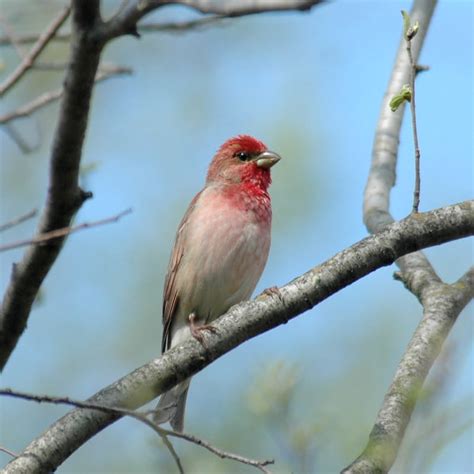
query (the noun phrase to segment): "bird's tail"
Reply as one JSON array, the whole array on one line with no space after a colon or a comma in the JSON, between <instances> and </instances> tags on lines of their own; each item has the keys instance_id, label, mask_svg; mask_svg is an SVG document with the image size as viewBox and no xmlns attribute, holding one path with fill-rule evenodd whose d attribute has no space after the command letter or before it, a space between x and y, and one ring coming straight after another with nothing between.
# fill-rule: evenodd
<instances>
[{"instance_id":1,"label":"bird's tail","mask_svg":"<svg viewBox=\"0 0 474 474\"><path fill-rule=\"evenodd\" d=\"M161 396L157 406L156 411L153 417L154 423L161 424L168 422L175 431L182 432L184 425L184 417L186 401L190 382L190 379L187 380L179 384L163 394Z\"/></svg>"}]
</instances>

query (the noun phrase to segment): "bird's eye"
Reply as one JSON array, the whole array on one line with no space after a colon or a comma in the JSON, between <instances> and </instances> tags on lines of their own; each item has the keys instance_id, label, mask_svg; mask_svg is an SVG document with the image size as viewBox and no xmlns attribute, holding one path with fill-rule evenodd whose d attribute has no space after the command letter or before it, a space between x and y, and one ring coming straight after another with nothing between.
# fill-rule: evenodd
<instances>
[{"instance_id":1,"label":"bird's eye","mask_svg":"<svg viewBox=\"0 0 474 474\"><path fill-rule=\"evenodd\" d=\"M248 153L242 151L238 152L237 152L233 155L241 161L247 161L250 159L250 155Z\"/></svg>"}]
</instances>

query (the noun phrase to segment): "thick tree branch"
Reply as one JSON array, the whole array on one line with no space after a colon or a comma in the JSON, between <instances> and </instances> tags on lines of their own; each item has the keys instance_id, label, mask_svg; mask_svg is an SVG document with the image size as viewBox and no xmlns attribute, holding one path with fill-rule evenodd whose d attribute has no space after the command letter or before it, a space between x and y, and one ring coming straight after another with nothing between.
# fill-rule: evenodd
<instances>
[{"instance_id":1,"label":"thick tree branch","mask_svg":"<svg viewBox=\"0 0 474 474\"><path fill-rule=\"evenodd\" d=\"M457 283L450 286L442 282L425 256L422 252L415 252L396 260L401 271L395 276L404 282L407 288L418 297L423 307L423 317L399 365L369 438L369 442L360 456L342 472L346 473L386 473L393 465L423 383L457 317L473 295L472 269ZM400 91L403 85L409 82L413 67L416 63L436 4L436 0L416 0L410 15L412 22L419 21L420 28L412 45L410 58L406 52L406 39L402 36L391 77L383 100L373 147L372 163L364 197L364 222L371 233L378 232L394 220L389 212L390 191L394 185L400 132L404 106L393 113L389 106L390 99Z\"/></svg>"},{"instance_id":2,"label":"thick tree branch","mask_svg":"<svg viewBox=\"0 0 474 474\"><path fill-rule=\"evenodd\" d=\"M207 334L205 346L191 339L105 388L87 401L127 409L135 409L150 401L176 384L201 370L215 360L247 340L282 324L311 308L338 291L379 268L392 263L401 256L416 250L474 234L474 201L469 201L426 213L421 213L387 226L382 232L364 239L284 286L271 295L263 294L252 301L238 304L214 323L218 334ZM6 466L4 473L45 473L54 470L73 452L98 432L118 419L118 415L83 409L77 409L65 415L29 445L21 455Z\"/></svg>"},{"instance_id":3,"label":"thick tree branch","mask_svg":"<svg viewBox=\"0 0 474 474\"><path fill-rule=\"evenodd\" d=\"M415 0L410 16L413 23L418 21L420 26L416 36L417 40L411 47L411 59L407 56L405 36L402 34L393 69L383 100L375 135L372 152L372 161L364 196L364 221L369 232L374 233L379 231L394 220L389 211L390 193L395 183L399 138L405 105L403 104L393 113L389 105L392 97L400 91L403 85L409 82L412 69L411 61L417 65L421 50L436 4L436 0ZM401 258L396 262L400 269L400 279L407 280L418 280L418 285L437 284L441 281L429 261L422 252L415 252Z\"/></svg>"},{"instance_id":4,"label":"thick tree branch","mask_svg":"<svg viewBox=\"0 0 474 474\"><path fill-rule=\"evenodd\" d=\"M74 32L71 47L71 57L66 73L64 84L64 95L61 105L58 122L54 136L50 162L49 185L45 208L40 219L38 233L43 234L56 229L69 226L72 218L82 204L92 194L83 192L78 186L79 167L89 111L92 89L103 44L97 42L90 34L91 28L100 22L100 18L96 16L99 8L99 0L84 2L77 0L73 4L73 28ZM21 262L15 265L0 310L0 370L3 369L25 327L35 297L45 277L54 263L66 237L49 242L42 246L30 247L25 253Z\"/></svg>"},{"instance_id":5,"label":"thick tree branch","mask_svg":"<svg viewBox=\"0 0 474 474\"><path fill-rule=\"evenodd\" d=\"M399 365L370 435L368 444L361 455L349 466L341 472L348 474L384 473L389 471L394 462L414 408L417 401L420 397L422 387L428 373L439 354L442 346L461 311L474 295L474 271L472 267L459 281L452 285L440 283L425 286L421 293L421 298L424 308L423 318L415 332Z\"/></svg>"}]
</instances>

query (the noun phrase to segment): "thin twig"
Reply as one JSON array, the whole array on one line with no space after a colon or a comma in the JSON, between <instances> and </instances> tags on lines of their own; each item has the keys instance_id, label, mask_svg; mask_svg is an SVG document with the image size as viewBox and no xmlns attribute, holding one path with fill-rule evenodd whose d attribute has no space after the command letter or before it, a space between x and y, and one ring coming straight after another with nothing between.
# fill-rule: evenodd
<instances>
[{"instance_id":1,"label":"thin twig","mask_svg":"<svg viewBox=\"0 0 474 474\"><path fill-rule=\"evenodd\" d=\"M52 231L37 235L30 239L21 240L0 246L0 252L6 251L25 246L42 244L51 240L69 235L80 230L88 229L94 227L116 222L126 215L132 212L132 209L127 209L111 217L92 222L87 222L71 227L70 226L53 230Z\"/></svg>"},{"instance_id":2,"label":"thin twig","mask_svg":"<svg viewBox=\"0 0 474 474\"><path fill-rule=\"evenodd\" d=\"M19 456L16 453L2 446L0 446L0 451L5 453L13 457L13 458L17 458Z\"/></svg>"},{"instance_id":3,"label":"thin twig","mask_svg":"<svg viewBox=\"0 0 474 474\"><path fill-rule=\"evenodd\" d=\"M25 214L15 218L5 223L0 225L0 232L2 232L20 224L36 216L38 211L36 210L38 209L34 209Z\"/></svg>"},{"instance_id":4,"label":"thin twig","mask_svg":"<svg viewBox=\"0 0 474 474\"><path fill-rule=\"evenodd\" d=\"M253 466L265 473L270 474L269 470L264 467L268 465L274 464L274 460L270 460L260 461L250 459L231 453L218 449L206 441L189 434L185 433L179 432L163 429L161 429L166 435L175 437L186 440L192 443L202 447L208 450L223 459L229 459L249 465Z\"/></svg>"},{"instance_id":5,"label":"thin twig","mask_svg":"<svg viewBox=\"0 0 474 474\"><path fill-rule=\"evenodd\" d=\"M31 115L35 111L40 108L60 98L64 92L63 87L52 91L46 92L40 95L31 101L21 106L16 109L5 114L0 116L0 125L3 125L11 121L24 117Z\"/></svg>"},{"instance_id":6,"label":"thin twig","mask_svg":"<svg viewBox=\"0 0 474 474\"><path fill-rule=\"evenodd\" d=\"M0 390L0 396L8 396L25 400L33 401L40 403L62 404L85 409L90 409L121 416L128 416L138 420L145 424L155 431L159 435L170 452L176 463L180 474L185 474L180 460L173 446L167 438L167 434L156 424L147 418L146 413L140 413L140 412L117 407L112 407L105 405L91 402L75 400L68 397L58 397L46 395L37 395L5 388Z\"/></svg>"},{"instance_id":7,"label":"thin twig","mask_svg":"<svg viewBox=\"0 0 474 474\"><path fill-rule=\"evenodd\" d=\"M176 432L162 428L157 424L150 420L147 416L153 413L153 411L140 412L117 407L113 407L92 402L85 402L72 399L68 397L57 397L45 395L37 395L13 390L9 388L0 389L0 396L6 396L43 403L63 404L80 408L98 410L107 413L131 417L143 423L155 431L162 439L164 443L170 451L178 467L180 473L184 473L181 462L172 444L168 439L168 436L177 437L204 448L223 459L228 459L252 466L267 474L271 474L269 470L264 467L270 464L274 464L273 460L260 461L251 459L221 450L204 440L189 434Z\"/></svg>"},{"instance_id":8,"label":"thin twig","mask_svg":"<svg viewBox=\"0 0 474 474\"><path fill-rule=\"evenodd\" d=\"M27 103L10 112L0 116L0 125L3 125L11 121L21 118L29 116L37 110L62 97L64 91L63 87L55 90L44 93ZM111 77L119 75L132 74L132 69L127 67L110 65L101 69L96 76L95 81L97 83L101 82Z\"/></svg>"},{"instance_id":9,"label":"thin twig","mask_svg":"<svg viewBox=\"0 0 474 474\"><path fill-rule=\"evenodd\" d=\"M41 53L58 30L63 24L69 15L70 11L70 7L68 6L63 9L60 13L40 36L29 53L25 56L21 62L11 75L6 78L4 82L0 86L0 96L1 96L15 85L21 78L33 65L36 59Z\"/></svg>"},{"instance_id":10,"label":"thin twig","mask_svg":"<svg viewBox=\"0 0 474 474\"><path fill-rule=\"evenodd\" d=\"M413 135L414 139L415 159L415 183L412 213L418 213L420 201L420 189L421 185L420 168L420 158L421 154L420 151L417 131L416 108L416 103L415 80L418 70L416 62L414 61L411 47L412 43L413 37L406 35L406 48L411 66L410 75L410 83L411 93L410 108L411 114Z\"/></svg>"},{"instance_id":11,"label":"thin twig","mask_svg":"<svg viewBox=\"0 0 474 474\"><path fill-rule=\"evenodd\" d=\"M138 420L143 422L154 429L158 434L161 438L164 444L167 448L172 456L178 468L180 474L185 474L185 472L180 459L173 445L165 434L162 433L160 428L144 416L142 417L133 417Z\"/></svg>"},{"instance_id":12,"label":"thin twig","mask_svg":"<svg viewBox=\"0 0 474 474\"><path fill-rule=\"evenodd\" d=\"M195 19L183 21L177 21L158 23L146 23L137 27L139 33L174 33L191 31L208 26L220 23L224 23L231 18L227 15L209 15L211 16L201 17ZM15 35L15 43L13 43L11 33L0 36L0 47L12 45L16 48L24 44L32 43L38 40L38 34ZM71 32L62 32L57 34L50 40L60 42L68 42L71 37Z\"/></svg>"}]
</instances>

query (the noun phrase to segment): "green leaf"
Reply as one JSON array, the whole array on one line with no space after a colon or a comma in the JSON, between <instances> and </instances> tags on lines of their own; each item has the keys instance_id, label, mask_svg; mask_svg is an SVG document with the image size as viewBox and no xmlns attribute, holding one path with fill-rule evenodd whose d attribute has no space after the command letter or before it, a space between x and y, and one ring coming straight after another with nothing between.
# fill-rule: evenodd
<instances>
[{"instance_id":1,"label":"green leaf","mask_svg":"<svg viewBox=\"0 0 474 474\"><path fill-rule=\"evenodd\" d=\"M412 97L412 91L411 87L407 84L406 84L402 86L402 88L399 93L393 96L389 104L390 108L391 108L392 112L395 112L405 101L410 102Z\"/></svg>"}]
</instances>

